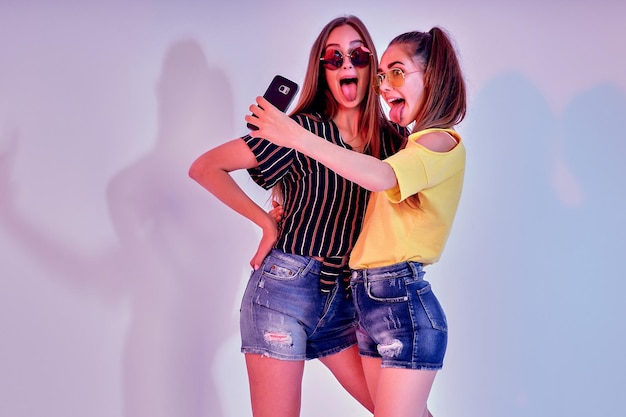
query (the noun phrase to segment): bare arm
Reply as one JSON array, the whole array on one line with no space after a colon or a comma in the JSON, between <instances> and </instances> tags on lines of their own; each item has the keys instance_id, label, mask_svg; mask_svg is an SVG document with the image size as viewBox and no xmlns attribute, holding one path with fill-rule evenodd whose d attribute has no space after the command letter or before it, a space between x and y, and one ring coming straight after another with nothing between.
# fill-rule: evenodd
<instances>
[{"instance_id":1,"label":"bare arm","mask_svg":"<svg viewBox=\"0 0 626 417\"><path fill-rule=\"evenodd\" d=\"M245 117L246 121L256 125L260 129L250 132L252 136L265 138L278 145L292 148L318 161L345 178L358 184L371 191L384 191L397 186L397 179L393 170L389 164L374 157L349 150L336 145L325 140L303 128L285 114L277 109L262 97L257 97L257 105L251 105L250 110L256 117L249 115ZM436 152L447 152L456 146L456 141L448 134L444 132L433 132L421 136L418 141L423 147Z\"/></svg>"},{"instance_id":2,"label":"bare arm","mask_svg":"<svg viewBox=\"0 0 626 417\"><path fill-rule=\"evenodd\" d=\"M267 139L278 145L292 148L318 161L345 178L358 184L371 191L382 191L394 187L396 183L396 178L391 166L374 157L349 150L333 144L303 128L285 114L274 107L262 97L257 97L257 105L252 105L250 109L258 118L247 115L245 120L255 125L260 129L250 132L253 136Z\"/></svg>"},{"instance_id":3,"label":"bare arm","mask_svg":"<svg viewBox=\"0 0 626 417\"><path fill-rule=\"evenodd\" d=\"M256 269L270 250L277 238L277 227L275 219L258 205L246 194L232 177L230 172L240 169L252 168L257 166L257 162L253 154L242 139L235 139L206 152L196 159L192 164L189 170L189 176L214 195L226 205L253 222L263 230L263 235L256 254L251 261L251 266Z\"/></svg>"}]
</instances>

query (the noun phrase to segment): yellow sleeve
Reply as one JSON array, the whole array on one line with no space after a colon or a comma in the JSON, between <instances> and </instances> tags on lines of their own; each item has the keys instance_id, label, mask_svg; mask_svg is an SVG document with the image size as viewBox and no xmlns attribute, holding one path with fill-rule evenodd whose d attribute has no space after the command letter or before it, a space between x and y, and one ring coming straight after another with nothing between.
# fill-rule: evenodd
<instances>
[{"instance_id":1,"label":"yellow sleeve","mask_svg":"<svg viewBox=\"0 0 626 417\"><path fill-rule=\"evenodd\" d=\"M464 169L465 151L462 142L448 152L441 153L432 151L417 143L409 141L407 147L384 161L390 165L396 174L397 186L385 191L387 198L394 203L398 203L423 190L440 184Z\"/></svg>"},{"instance_id":2,"label":"yellow sleeve","mask_svg":"<svg viewBox=\"0 0 626 417\"><path fill-rule=\"evenodd\" d=\"M385 191L387 198L394 203L398 203L415 194L428 185L428 179L427 170L416 146L422 146L409 143L406 148L385 160L392 168L395 173L398 184L394 187Z\"/></svg>"}]
</instances>

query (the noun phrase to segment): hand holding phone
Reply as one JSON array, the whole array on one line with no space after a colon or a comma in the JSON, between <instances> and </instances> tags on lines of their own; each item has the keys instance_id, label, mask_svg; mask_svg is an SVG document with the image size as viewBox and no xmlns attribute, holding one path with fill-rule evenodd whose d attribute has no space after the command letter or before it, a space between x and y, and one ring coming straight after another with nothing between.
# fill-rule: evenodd
<instances>
[{"instance_id":1,"label":"hand holding phone","mask_svg":"<svg viewBox=\"0 0 626 417\"><path fill-rule=\"evenodd\" d=\"M273 79L263 96L266 99L281 111L285 112L295 96L298 90L298 84L280 75L276 75ZM258 128L254 125L250 123L247 123L247 127L252 130L257 130Z\"/></svg>"}]
</instances>

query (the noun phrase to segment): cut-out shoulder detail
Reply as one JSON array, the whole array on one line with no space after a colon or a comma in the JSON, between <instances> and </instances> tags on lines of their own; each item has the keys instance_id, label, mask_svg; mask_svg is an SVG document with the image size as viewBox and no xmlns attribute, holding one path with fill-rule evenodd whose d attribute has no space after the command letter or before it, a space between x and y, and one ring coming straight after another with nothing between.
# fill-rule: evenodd
<instances>
[{"instance_id":1,"label":"cut-out shoulder detail","mask_svg":"<svg viewBox=\"0 0 626 417\"><path fill-rule=\"evenodd\" d=\"M415 141L429 150L435 152L448 152L453 149L458 145L458 141L453 135L446 131L441 130L427 133L419 137L419 138Z\"/></svg>"},{"instance_id":2,"label":"cut-out shoulder detail","mask_svg":"<svg viewBox=\"0 0 626 417\"><path fill-rule=\"evenodd\" d=\"M453 144L453 148L458 145L459 142L458 139L448 132L446 131L442 132L447 134L446 135L452 140Z\"/></svg>"}]
</instances>

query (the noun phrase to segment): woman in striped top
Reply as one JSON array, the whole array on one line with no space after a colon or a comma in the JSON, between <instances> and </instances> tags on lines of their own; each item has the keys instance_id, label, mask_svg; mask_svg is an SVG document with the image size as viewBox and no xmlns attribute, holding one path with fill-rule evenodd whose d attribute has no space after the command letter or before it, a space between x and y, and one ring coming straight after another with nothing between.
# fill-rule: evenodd
<instances>
[{"instance_id":1,"label":"woman in striped top","mask_svg":"<svg viewBox=\"0 0 626 417\"><path fill-rule=\"evenodd\" d=\"M413 125L413 129L404 148L384 161L338 147L311 134L277 111L262 98L256 99L260 106L251 106L259 130L253 133L312 157L340 174L372 191L362 231L350 256L351 287L358 318L358 342L366 377L375 406L375 417L432 417L427 408L427 400L437 371L442 368L447 344L447 318L428 281L424 280L424 267L438 261L448 238L460 199L465 169L465 147L454 127L464 119L466 112L466 87L453 43L445 31L436 27L427 32L408 32L394 38L383 55L379 66L375 88L390 106L390 119L404 126Z\"/></svg>"},{"instance_id":2,"label":"woman in striped top","mask_svg":"<svg viewBox=\"0 0 626 417\"><path fill-rule=\"evenodd\" d=\"M365 380L356 344L355 313L348 285L340 285L349 278L347 258L360 232L369 192L305 155L248 135L224 144L201 155L190 167L190 176L227 205L262 228L262 240L250 263L253 270L242 301L240 323L242 350L245 354L254 416L293 417L299 415L304 361L317 358L328 367L345 389L371 412L373 405ZM290 117L308 131L336 146L381 158L391 155L401 147L407 131L387 121L378 98L371 88L377 61L374 44L364 24L355 16L345 16L333 20L325 26L313 44L300 98ZM273 217L251 200L235 182L228 172L246 168L257 184L272 191L284 208L283 218L278 225Z\"/></svg>"}]
</instances>

